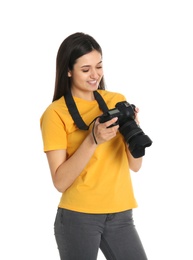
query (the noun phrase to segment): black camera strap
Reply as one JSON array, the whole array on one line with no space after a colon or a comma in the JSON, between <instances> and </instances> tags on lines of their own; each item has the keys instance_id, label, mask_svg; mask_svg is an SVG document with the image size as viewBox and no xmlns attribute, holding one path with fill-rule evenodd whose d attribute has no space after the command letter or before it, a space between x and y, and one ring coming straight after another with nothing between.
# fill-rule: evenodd
<instances>
[{"instance_id":1,"label":"black camera strap","mask_svg":"<svg viewBox=\"0 0 193 260\"><path fill-rule=\"evenodd\" d=\"M71 91L69 91L64 97L70 114L78 128L82 130L88 130L89 128L83 120L78 110L75 102L72 95ZM108 108L104 100L100 94L96 91L94 91L94 96L99 106L99 107L102 111L104 113L108 111Z\"/></svg>"}]
</instances>

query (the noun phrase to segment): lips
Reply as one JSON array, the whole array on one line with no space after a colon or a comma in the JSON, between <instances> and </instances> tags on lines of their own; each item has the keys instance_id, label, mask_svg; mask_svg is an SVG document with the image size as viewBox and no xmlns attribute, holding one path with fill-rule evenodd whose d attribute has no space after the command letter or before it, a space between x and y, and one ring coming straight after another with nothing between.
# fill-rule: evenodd
<instances>
[{"instance_id":1,"label":"lips","mask_svg":"<svg viewBox=\"0 0 193 260\"><path fill-rule=\"evenodd\" d=\"M89 84L95 85L97 82L97 80L91 80L93 81L88 81Z\"/></svg>"}]
</instances>

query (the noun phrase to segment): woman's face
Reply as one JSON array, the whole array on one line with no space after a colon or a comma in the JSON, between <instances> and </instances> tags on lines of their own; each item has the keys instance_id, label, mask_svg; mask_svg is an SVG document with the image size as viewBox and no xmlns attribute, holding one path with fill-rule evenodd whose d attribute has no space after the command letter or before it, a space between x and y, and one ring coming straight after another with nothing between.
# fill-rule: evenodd
<instances>
[{"instance_id":1,"label":"woman's face","mask_svg":"<svg viewBox=\"0 0 193 260\"><path fill-rule=\"evenodd\" d=\"M99 84L103 75L102 59L101 55L98 51L94 50L93 51L78 58L72 70L68 72L68 76L71 77L71 88L72 94L78 97L82 97L84 94L88 94L88 92L92 92L98 89Z\"/></svg>"}]
</instances>

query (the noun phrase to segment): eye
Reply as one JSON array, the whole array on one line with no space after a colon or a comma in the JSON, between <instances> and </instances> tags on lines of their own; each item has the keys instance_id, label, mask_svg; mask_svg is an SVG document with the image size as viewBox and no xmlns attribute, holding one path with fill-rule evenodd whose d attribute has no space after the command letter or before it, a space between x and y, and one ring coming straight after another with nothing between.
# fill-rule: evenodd
<instances>
[{"instance_id":1,"label":"eye","mask_svg":"<svg viewBox=\"0 0 193 260\"><path fill-rule=\"evenodd\" d=\"M89 71L89 69L88 69L84 70L81 70L85 73Z\"/></svg>"}]
</instances>

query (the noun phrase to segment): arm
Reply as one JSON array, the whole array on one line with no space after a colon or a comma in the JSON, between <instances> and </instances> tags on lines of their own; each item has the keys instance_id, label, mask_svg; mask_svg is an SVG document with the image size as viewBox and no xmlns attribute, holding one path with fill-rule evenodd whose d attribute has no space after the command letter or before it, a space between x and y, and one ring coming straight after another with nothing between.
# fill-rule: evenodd
<instances>
[{"instance_id":1,"label":"arm","mask_svg":"<svg viewBox=\"0 0 193 260\"><path fill-rule=\"evenodd\" d=\"M138 158L134 158L130 152L128 148L128 145L127 147L127 154L129 163L129 167L132 171L137 172L139 171L142 165L142 157Z\"/></svg>"},{"instance_id":2,"label":"arm","mask_svg":"<svg viewBox=\"0 0 193 260\"><path fill-rule=\"evenodd\" d=\"M115 122L118 118L114 118L104 123L100 124L97 119L94 130L95 137L97 141L97 145L95 142L92 133L89 133L82 143L76 151L71 157L67 159L67 155L66 150L55 150L46 152L47 157L51 173L52 178L54 185L59 192L63 192L69 187L70 187L75 180L80 174L84 168L87 164L94 153L98 143L100 144L111 139L115 136L119 126L115 126L111 128L106 128Z\"/></svg>"},{"instance_id":3,"label":"arm","mask_svg":"<svg viewBox=\"0 0 193 260\"><path fill-rule=\"evenodd\" d=\"M142 157L138 158L134 158L130 152L128 148L128 145L126 144L127 155L128 157L130 169L135 172L138 172L140 169L142 165ZM135 120L138 125L139 125L139 120L138 116L139 108L136 107L135 110Z\"/></svg>"},{"instance_id":4,"label":"arm","mask_svg":"<svg viewBox=\"0 0 193 260\"><path fill-rule=\"evenodd\" d=\"M54 185L59 192L64 192L74 181L77 178L88 162L93 154L96 148L96 145L92 139L92 136L89 134L74 154L68 159L67 160L67 155L66 150L56 150L50 151L46 153Z\"/></svg>"}]
</instances>

